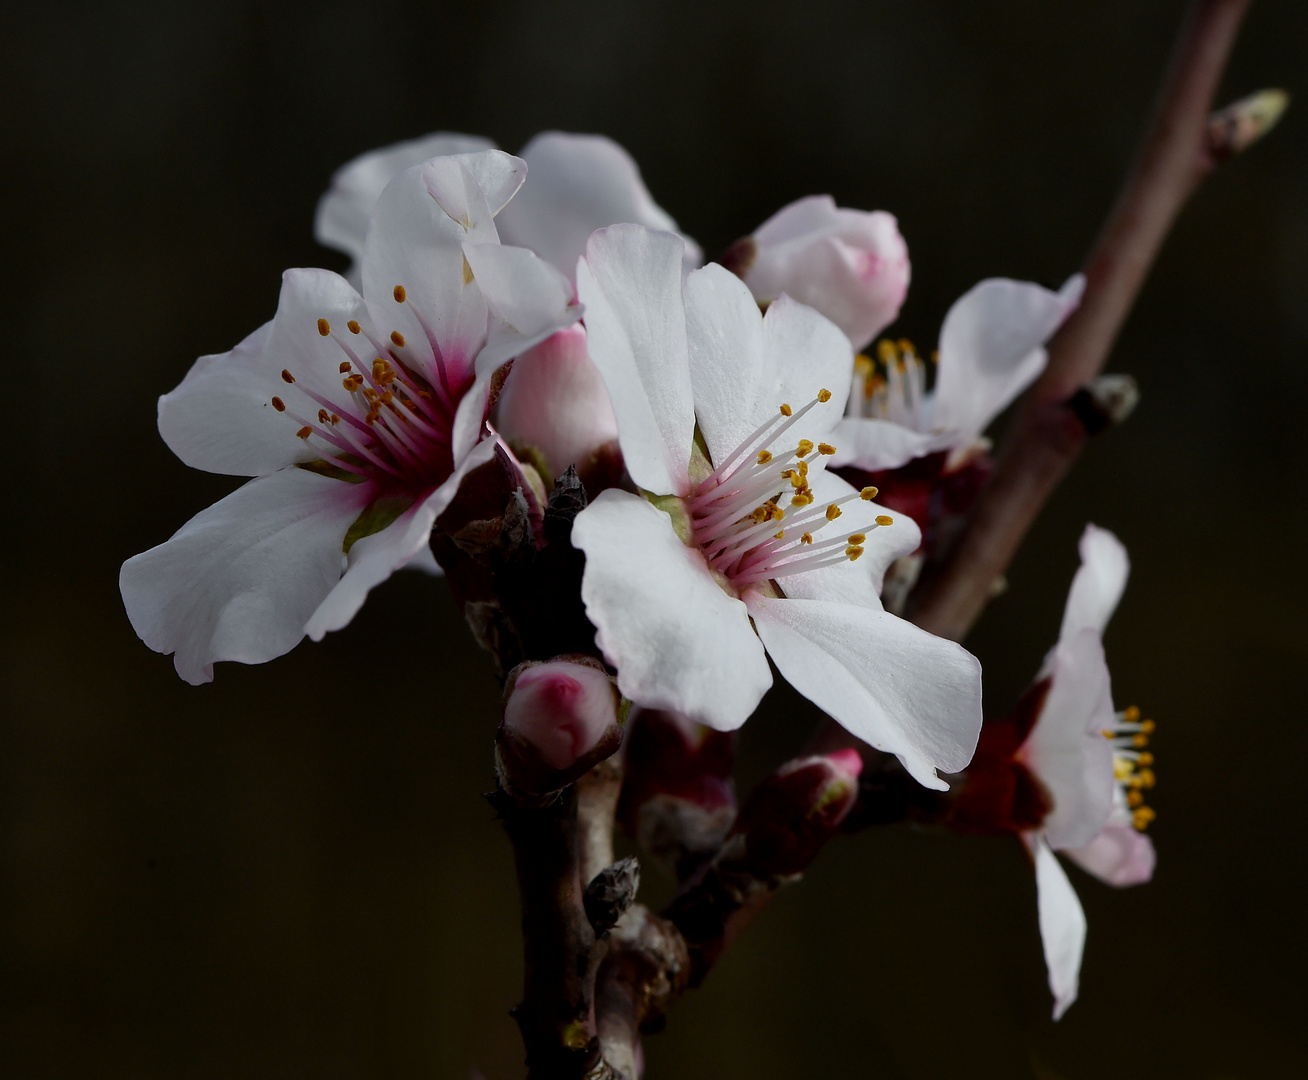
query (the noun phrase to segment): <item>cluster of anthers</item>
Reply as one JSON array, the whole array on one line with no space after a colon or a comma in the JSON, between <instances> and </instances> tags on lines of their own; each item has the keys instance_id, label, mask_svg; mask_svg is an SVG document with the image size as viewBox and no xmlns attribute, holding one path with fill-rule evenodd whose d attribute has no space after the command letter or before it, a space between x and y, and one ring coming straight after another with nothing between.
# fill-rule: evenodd
<instances>
[{"instance_id":1,"label":"cluster of anthers","mask_svg":"<svg viewBox=\"0 0 1308 1080\"><path fill-rule=\"evenodd\" d=\"M1114 728L1102 732L1113 744L1115 780L1123 789L1134 827L1143 831L1156 817L1154 810L1145 804L1143 791L1156 785L1153 769L1154 757L1148 749L1149 737L1155 729L1154 720L1140 720L1140 710L1133 705L1117 713Z\"/></svg>"},{"instance_id":2,"label":"cluster of anthers","mask_svg":"<svg viewBox=\"0 0 1308 1080\"><path fill-rule=\"evenodd\" d=\"M815 497L809 482L810 465L822 457L835 454L835 447L801 438L792 449L776 449L787 432L816 406L827 403L833 395L823 388L814 399L797 411L783 403L776 414L753 432L702 481L687 501L695 541L713 570L739 588L767 580L777 579L858 558L863 554L866 532L816 540L814 535L842 516L841 506L855 500L871 501L878 491L871 486L822 506L814 506ZM881 514L869 528L892 524L892 518Z\"/></svg>"},{"instance_id":3,"label":"cluster of anthers","mask_svg":"<svg viewBox=\"0 0 1308 1080\"><path fill-rule=\"evenodd\" d=\"M905 339L894 342L884 339L877 345L877 361L862 353L856 355L847 414L854 417L886 420L915 431L925 431L928 420L924 410L926 390L926 365L911 342Z\"/></svg>"},{"instance_id":4,"label":"cluster of anthers","mask_svg":"<svg viewBox=\"0 0 1308 1080\"><path fill-rule=\"evenodd\" d=\"M372 480L407 487L426 487L441 482L451 469L450 435L455 406L438 347L432 341L440 378L431 384L399 359L391 347L403 349L405 342L398 330L390 334L390 346L378 341L355 320L347 322L348 337L333 329L327 319L317 320L317 333L334 341L345 357L338 365L343 387L349 395L348 404L333 401L296 379L288 369L281 372L282 379L319 407L314 418L308 417L276 396L270 400L274 409L301 425L296 434L318 454L319 462L344 479ZM364 342L375 355L366 364L356 347ZM397 285L393 293L397 303L405 303L405 290Z\"/></svg>"}]
</instances>

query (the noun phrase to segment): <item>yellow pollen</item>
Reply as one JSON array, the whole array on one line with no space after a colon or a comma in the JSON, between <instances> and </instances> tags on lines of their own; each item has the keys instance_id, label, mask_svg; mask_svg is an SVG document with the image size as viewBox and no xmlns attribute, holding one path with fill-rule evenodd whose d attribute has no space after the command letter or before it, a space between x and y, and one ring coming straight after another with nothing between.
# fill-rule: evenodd
<instances>
[{"instance_id":1,"label":"yellow pollen","mask_svg":"<svg viewBox=\"0 0 1308 1080\"><path fill-rule=\"evenodd\" d=\"M1154 720L1147 719L1141 723L1141 732L1146 735L1154 733L1156 726Z\"/></svg>"},{"instance_id":2,"label":"yellow pollen","mask_svg":"<svg viewBox=\"0 0 1308 1080\"><path fill-rule=\"evenodd\" d=\"M351 370L351 366L350 362L346 361L339 364L339 372L342 374L348 374Z\"/></svg>"},{"instance_id":3,"label":"yellow pollen","mask_svg":"<svg viewBox=\"0 0 1308 1080\"><path fill-rule=\"evenodd\" d=\"M865 501L869 501L875 498L879 492L878 488L874 486L866 486L860 492L860 498Z\"/></svg>"},{"instance_id":4,"label":"yellow pollen","mask_svg":"<svg viewBox=\"0 0 1308 1080\"><path fill-rule=\"evenodd\" d=\"M801 492L794 495L791 500L791 505L796 506L805 506L811 504L814 500L812 495L804 492Z\"/></svg>"},{"instance_id":5,"label":"yellow pollen","mask_svg":"<svg viewBox=\"0 0 1308 1080\"><path fill-rule=\"evenodd\" d=\"M895 347L891 341L884 339L878 342L877 348L878 358L884 366L888 366L897 359L897 355Z\"/></svg>"},{"instance_id":6,"label":"yellow pollen","mask_svg":"<svg viewBox=\"0 0 1308 1080\"><path fill-rule=\"evenodd\" d=\"M930 357L932 364L938 364L939 360L939 350L933 350Z\"/></svg>"},{"instance_id":7,"label":"yellow pollen","mask_svg":"<svg viewBox=\"0 0 1308 1080\"><path fill-rule=\"evenodd\" d=\"M1113 766L1115 779L1122 781L1128 780L1132 776L1133 768L1132 762L1125 758L1115 757L1113 762Z\"/></svg>"},{"instance_id":8,"label":"yellow pollen","mask_svg":"<svg viewBox=\"0 0 1308 1080\"><path fill-rule=\"evenodd\" d=\"M792 414L792 410L789 404L783 403L780 407L780 414L789 418Z\"/></svg>"},{"instance_id":9,"label":"yellow pollen","mask_svg":"<svg viewBox=\"0 0 1308 1080\"><path fill-rule=\"evenodd\" d=\"M351 320L347 323L347 327L351 334L358 335L361 331L360 325L356 320Z\"/></svg>"},{"instance_id":10,"label":"yellow pollen","mask_svg":"<svg viewBox=\"0 0 1308 1080\"><path fill-rule=\"evenodd\" d=\"M342 384L345 389L352 393L358 390L363 383L364 379L361 374L356 373L343 380Z\"/></svg>"},{"instance_id":11,"label":"yellow pollen","mask_svg":"<svg viewBox=\"0 0 1308 1080\"><path fill-rule=\"evenodd\" d=\"M780 521L784 520L785 512L777 505L773 504L771 512L771 518L775 521Z\"/></svg>"},{"instance_id":12,"label":"yellow pollen","mask_svg":"<svg viewBox=\"0 0 1308 1080\"><path fill-rule=\"evenodd\" d=\"M784 529L774 535L774 538L779 540L784 539L785 533Z\"/></svg>"},{"instance_id":13,"label":"yellow pollen","mask_svg":"<svg viewBox=\"0 0 1308 1080\"><path fill-rule=\"evenodd\" d=\"M331 417L325 409L320 409L317 415L319 423L324 424L328 423Z\"/></svg>"},{"instance_id":14,"label":"yellow pollen","mask_svg":"<svg viewBox=\"0 0 1308 1080\"><path fill-rule=\"evenodd\" d=\"M284 369L283 370L280 375L285 383L292 384L296 381L288 370Z\"/></svg>"},{"instance_id":15,"label":"yellow pollen","mask_svg":"<svg viewBox=\"0 0 1308 1080\"><path fill-rule=\"evenodd\" d=\"M819 454L827 456L834 455L836 452L836 448L830 444L824 442L818 444L818 450Z\"/></svg>"},{"instance_id":16,"label":"yellow pollen","mask_svg":"<svg viewBox=\"0 0 1308 1080\"><path fill-rule=\"evenodd\" d=\"M848 540L849 545L860 545L864 543L867 535L860 533L849 535Z\"/></svg>"},{"instance_id":17,"label":"yellow pollen","mask_svg":"<svg viewBox=\"0 0 1308 1080\"><path fill-rule=\"evenodd\" d=\"M285 411L285 405L279 397L274 396L271 400L271 403L276 411L281 412Z\"/></svg>"},{"instance_id":18,"label":"yellow pollen","mask_svg":"<svg viewBox=\"0 0 1308 1080\"><path fill-rule=\"evenodd\" d=\"M1135 735L1132 739L1132 745L1137 749L1142 749L1148 745L1148 736L1142 733Z\"/></svg>"},{"instance_id":19,"label":"yellow pollen","mask_svg":"<svg viewBox=\"0 0 1308 1080\"><path fill-rule=\"evenodd\" d=\"M390 339L397 347L403 347L405 343L405 340L402 334L397 330L391 332Z\"/></svg>"},{"instance_id":20,"label":"yellow pollen","mask_svg":"<svg viewBox=\"0 0 1308 1080\"><path fill-rule=\"evenodd\" d=\"M1155 820L1156 816L1155 812L1150 808L1143 805L1134 810L1132 817L1132 824L1138 831L1143 831Z\"/></svg>"},{"instance_id":21,"label":"yellow pollen","mask_svg":"<svg viewBox=\"0 0 1308 1080\"><path fill-rule=\"evenodd\" d=\"M811 533L806 532L802 534L800 542L802 544L812 544L813 540Z\"/></svg>"},{"instance_id":22,"label":"yellow pollen","mask_svg":"<svg viewBox=\"0 0 1308 1080\"><path fill-rule=\"evenodd\" d=\"M798 472L801 477L806 477L809 470L808 462L804 461L800 461L798 464Z\"/></svg>"},{"instance_id":23,"label":"yellow pollen","mask_svg":"<svg viewBox=\"0 0 1308 1080\"><path fill-rule=\"evenodd\" d=\"M878 526L888 526L892 524L894 519L887 515L878 515L875 520Z\"/></svg>"},{"instance_id":24,"label":"yellow pollen","mask_svg":"<svg viewBox=\"0 0 1308 1080\"><path fill-rule=\"evenodd\" d=\"M833 503L828 506L825 514L827 521L833 521L843 514L838 505Z\"/></svg>"},{"instance_id":25,"label":"yellow pollen","mask_svg":"<svg viewBox=\"0 0 1308 1080\"><path fill-rule=\"evenodd\" d=\"M819 391L816 399L821 403L825 403L830 400L832 394L828 389L824 388Z\"/></svg>"},{"instance_id":26,"label":"yellow pollen","mask_svg":"<svg viewBox=\"0 0 1308 1080\"><path fill-rule=\"evenodd\" d=\"M334 425L339 424L340 420L340 416L334 413L330 417L331 423Z\"/></svg>"},{"instance_id":27,"label":"yellow pollen","mask_svg":"<svg viewBox=\"0 0 1308 1080\"><path fill-rule=\"evenodd\" d=\"M797 456L802 457L811 453L814 447L812 441L804 439L799 441L796 452Z\"/></svg>"},{"instance_id":28,"label":"yellow pollen","mask_svg":"<svg viewBox=\"0 0 1308 1080\"><path fill-rule=\"evenodd\" d=\"M1154 787L1156 783L1156 779L1155 775L1151 769L1146 768L1141 770L1136 774L1139 780L1139 785L1146 789L1150 789Z\"/></svg>"},{"instance_id":29,"label":"yellow pollen","mask_svg":"<svg viewBox=\"0 0 1308 1080\"><path fill-rule=\"evenodd\" d=\"M370 426L374 425L379 418L380 414L376 409L372 409L365 416L365 422Z\"/></svg>"},{"instance_id":30,"label":"yellow pollen","mask_svg":"<svg viewBox=\"0 0 1308 1080\"><path fill-rule=\"evenodd\" d=\"M1145 752L1138 755L1137 764L1142 767L1154 765L1154 756L1149 752Z\"/></svg>"},{"instance_id":31,"label":"yellow pollen","mask_svg":"<svg viewBox=\"0 0 1308 1080\"><path fill-rule=\"evenodd\" d=\"M856 546L851 546L846 549L845 553L851 562L856 560L863 554L864 550L862 547Z\"/></svg>"},{"instance_id":32,"label":"yellow pollen","mask_svg":"<svg viewBox=\"0 0 1308 1080\"><path fill-rule=\"evenodd\" d=\"M312 427L307 425L297 431L297 436L302 439L307 439L312 433Z\"/></svg>"},{"instance_id":33,"label":"yellow pollen","mask_svg":"<svg viewBox=\"0 0 1308 1080\"><path fill-rule=\"evenodd\" d=\"M757 464L766 464L772 460L772 456L771 452L767 450L759 451L757 458ZM787 475L784 472L783 476Z\"/></svg>"},{"instance_id":34,"label":"yellow pollen","mask_svg":"<svg viewBox=\"0 0 1308 1080\"><path fill-rule=\"evenodd\" d=\"M320 318L317 322L318 331L322 337L330 336L330 323L324 318Z\"/></svg>"},{"instance_id":35,"label":"yellow pollen","mask_svg":"<svg viewBox=\"0 0 1308 1080\"><path fill-rule=\"evenodd\" d=\"M874 364L871 358L865 354L860 353L855 356L854 366L856 374L866 379L874 373Z\"/></svg>"},{"instance_id":36,"label":"yellow pollen","mask_svg":"<svg viewBox=\"0 0 1308 1080\"><path fill-rule=\"evenodd\" d=\"M1126 708L1123 712L1123 719L1125 722L1134 723L1138 721L1140 716L1140 710L1133 705Z\"/></svg>"},{"instance_id":37,"label":"yellow pollen","mask_svg":"<svg viewBox=\"0 0 1308 1080\"><path fill-rule=\"evenodd\" d=\"M916 349L912 342L906 339L900 339L898 345L901 352L911 356L916 356Z\"/></svg>"},{"instance_id":38,"label":"yellow pollen","mask_svg":"<svg viewBox=\"0 0 1308 1080\"><path fill-rule=\"evenodd\" d=\"M394 287L393 294L394 300L398 303L404 303L406 298L406 292L403 286L398 284Z\"/></svg>"},{"instance_id":39,"label":"yellow pollen","mask_svg":"<svg viewBox=\"0 0 1308 1080\"><path fill-rule=\"evenodd\" d=\"M1140 791L1133 789L1128 791L1126 797L1127 805L1131 808L1136 808L1142 805L1144 798Z\"/></svg>"}]
</instances>

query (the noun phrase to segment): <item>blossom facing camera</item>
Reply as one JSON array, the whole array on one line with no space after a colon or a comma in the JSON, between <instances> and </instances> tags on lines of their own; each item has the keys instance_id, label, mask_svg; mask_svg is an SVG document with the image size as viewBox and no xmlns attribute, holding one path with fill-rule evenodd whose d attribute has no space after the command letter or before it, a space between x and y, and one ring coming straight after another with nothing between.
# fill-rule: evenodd
<instances>
[{"instance_id":1,"label":"blossom facing camera","mask_svg":"<svg viewBox=\"0 0 1308 1080\"><path fill-rule=\"evenodd\" d=\"M531 794L544 794L562 787L617 750L621 742L620 699L610 676L591 658L580 657L540 662L526 662L512 672L506 684L502 722L496 739L504 786Z\"/></svg>"},{"instance_id":2,"label":"blossom facing camera","mask_svg":"<svg viewBox=\"0 0 1308 1080\"><path fill-rule=\"evenodd\" d=\"M602 653L615 668L623 696L644 707L667 709L724 732L743 725L771 684L768 655L788 681L861 739L897 756L922 784L943 789L936 770L959 771L971 757L980 723L980 668L967 651L884 612L877 595L886 566L921 542L915 524L888 515L872 501L875 489L856 489L824 468L835 448L825 441L842 414L853 356L847 337L820 313L785 297L762 313L746 286L722 266L710 265L682 279L683 245L677 236L622 224L594 233L577 271L579 295L586 307L589 351L609 390L627 470L644 495L609 488L584 510L573 524L572 541L587 557L580 592Z\"/></svg>"},{"instance_id":3,"label":"blossom facing camera","mask_svg":"<svg viewBox=\"0 0 1308 1080\"><path fill-rule=\"evenodd\" d=\"M907 248L892 214L881 211L869 212L837 207L832 197L826 195L805 197L779 210L751 235L730 248L723 261L741 276L756 298L769 303L784 294L816 309L840 327L855 349L861 349L896 318L907 292L911 270Z\"/></svg>"}]
</instances>

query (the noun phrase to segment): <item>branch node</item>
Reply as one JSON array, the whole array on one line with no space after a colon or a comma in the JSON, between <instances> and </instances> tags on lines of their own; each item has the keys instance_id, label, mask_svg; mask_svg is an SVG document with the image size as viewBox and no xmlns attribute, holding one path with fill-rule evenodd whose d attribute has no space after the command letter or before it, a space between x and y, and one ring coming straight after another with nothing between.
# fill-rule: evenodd
<instances>
[{"instance_id":1,"label":"branch node","mask_svg":"<svg viewBox=\"0 0 1308 1080\"><path fill-rule=\"evenodd\" d=\"M627 857L602 870L586 887L583 897L583 904L588 919L597 937L602 936L614 927L634 901L640 882L640 867L636 857Z\"/></svg>"}]
</instances>

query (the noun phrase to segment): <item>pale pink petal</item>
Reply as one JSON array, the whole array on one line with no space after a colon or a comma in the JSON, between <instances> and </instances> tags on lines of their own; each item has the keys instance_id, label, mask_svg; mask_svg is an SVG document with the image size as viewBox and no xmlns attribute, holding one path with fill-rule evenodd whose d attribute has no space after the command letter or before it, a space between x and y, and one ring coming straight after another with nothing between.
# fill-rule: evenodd
<instances>
[{"instance_id":1,"label":"pale pink petal","mask_svg":"<svg viewBox=\"0 0 1308 1080\"><path fill-rule=\"evenodd\" d=\"M535 748L550 767L557 770L567 769L592 750L617 724L617 697L607 673L585 664L563 661L533 664L518 673L504 706L503 725L506 731Z\"/></svg>"},{"instance_id":2,"label":"pale pink petal","mask_svg":"<svg viewBox=\"0 0 1308 1080\"><path fill-rule=\"evenodd\" d=\"M964 768L975 750L981 723L981 675L978 661L957 644L932 635L881 610L863 605L799 599L770 599L751 591L745 598L767 651L787 681L859 738L879 750L896 754L909 772L926 787L947 790L936 770L952 774Z\"/></svg>"},{"instance_id":3,"label":"pale pink petal","mask_svg":"<svg viewBox=\"0 0 1308 1080\"><path fill-rule=\"evenodd\" d=\"M345 560L342 549L346 532L374 495L372 485L345 483L294 467L253 480L193 518L167 542L125 561L120 574L120 589L132 626L151 649L174 654L178 675L194 685L212 680L215 661L261 663L290 651L304 635L305 622L340 579Z\"/></svg>"},{"instance_id":4,"label":"pale pink petal","mask_svg":"<svg viewBox=\"0 0 1308 1080\"><path fill-rule=\"evenodd\" d=\"M940 336L933 419L934 429L959 433L961 443L980 433L1044 368L1047 358L1042 346L1078 304L1085 280L1076 274L1056 293L1034 284L1005 279L991 279L981 282L956 302L946 316Z\"/></svg>"},{"instance_id":5,"label":"pale pink petal","mask_svg":"<svg viewBox=\"0 0 1308 1080\"><path fill-rule=\"evenodd\" d=\"M498 243L498 234L492 219L518 191L526 177L527 167L523 160L499 150L486 150L471 154L434 158L422 165L423 181L429 194L449 217L464 230L468 240L477 243Z\"/></svg>"},{"instance_id":6,"label":"pale pink petal","mask_svg":"<svg viewBox=\"0 0 1308 1080\"><path fill-rule=\"evenodd\" d=\"M604 136L543 132L531 140L520 152L529 169L529 180L517 198L503 211L497 223L504 243L530 248L570 277L574 274L578 258L585 253L587 240L594 230L615 224L632 223L676 233L676 222L652 200L631 157L621 146ZM699 265L701 254L698 245L686 238L685 260L688 268Z\"/></svg>"},{"instance_id":7,"label":"pale pink petal","mask_svg":"<svg viewBox=\"0 0 1308 1080\"><path fill-rule=\"evenodd\" d=\"M1111 811L1116 784L1114 779L1112 743L1102 734L1115 726L1109 674L1098 633L1084 630L1069 641L1063 641L1050 657L1049 677L1052 681L1043 708L1022 750L1025 761L1052 795L1054 806L1042 827L1049 843L1056 849L1079 847L1089 842L1105 824Z\"/></svg>"},{"instance_id":8,"label":"pale pink petal","mask_svg":"<svg viewBox=\"0 0 1308 1080\"><path fill-rule=\"evenodd\" d=\"M466 154L494 147L492 142L483 138L452 133L440 132L363 154L344 165L333 175L329 189L319 201L315 215L314 236L322 245L342 251L357 262L362 258L369 219L384 188L401 171L435 157L453 154ZM351 282L359 288L357 264L352 270Z\"/></svg>"},{"instance_id":9,"label":"pale pink petal","mask_svg":"<svg viewBox=\"0 0 1308 1080\"><path fill-rule=\"evenodd\" d=\"M276 397L301 418L313 419L321 405L302 391L312 390L334 402L343 411L349 396L342 388L338 365L345 357L337 340L351 338L345 326L350 319L368 320L362 299L342 277L324 270L296 269L284 273L277 314L272 322L249 336L229 353L199 358L177 388L158 400L159 431L168 445L186 465L212 472L249 476L271 473L291 463L315 458L318 454L296 435L304 421L278 412L270 402ZM299 385L286 383L281 371L288 370ZM328 337L320 333L322 324L330 328Z\"/></svg>"},{"instance_id":10,"label":"pale pink petal","mask_svg":"<svg viewBox=\"0 0 1308 1080\"><path fill-rule=\"evenodd\" d=\"M617 422L601 375L589 358L584 327L574 326L554 334L517 358L496 402L498 430L511 442L533 446L544 455L552 475L559 476L573 463L580 468L599 447L617 440Z\"/></svg>"},{"instance_id":11,"label":"pale pink petal","mask_svg":"<svg viewBox=\"0 0 1308 1080\"><path fill-rule=\"evenodd\" d=\"M657 494L684 494L688 488L687 472L695 422L682 291L683 242L678 236L633 225L618 225L595 232L577 269L578 295L585 307L590 356L602 375L618 420L620 443L629 474L638 486Z\"/></svg>"},{"instance_id":12,"label":"pale pink petal","mask_svg":"<svg viewBox=\"0 0 1308 1080\"><path fill-rule=\"evenodd\" d=\"M1111 532L1090 524L1085 529L1078 545L1082 562L1073 580L1066 605L1060 635L1060 642L1071 638L1087 629L1102 634L1122 595L1129 573L1129 559L1124 546Z\"/></svg>"},{"instance_id":13,"label":"pale pink petal","mask_svg":"<svg viewBox=\"0 0 1308 1080\"><path fill-rule=\"evenodd\" d=\"M587 555L581 594L605 659L617 669L618 686L624 696L644 707L674 710L718 730L733 730L745 722L773 681L762 646L752 629L745 604L724 592L714 581L700 553L680 542L667 515L639 497L617 489L607 489L575 519L571 542Z\"/></svg>"},{"instance_id":14,"label":"pale pink petal","mask_svg":"<svg viewBox=\"0 0 1308 1080\"><path fill-rule=\"evenodd\" d=\"M815 399L822 388L831 389L831 400L818 404L786 433L783 443L771 449L783 453L805 438L823 442L841 418L849 390L853 356L848 340L833 323L812 309L785 297L774 302L763 317L746 284L721 266L712 264L689 274L685 287L687 329L696 417L712 461L720 465L764 422L776 416L783 402L796 411Z\"/></svg>"},{"instance_id":15,"label":"pale pink petal","mask_svg":"<svg viewBox=\"0 0 1308 1080\"><path fill-rule=\"evenodd\" d=\"M1109 823L1084 847L1063 850L1063 854L1093 875L1108 884L1119 887L1131 886L1149 881L1155 869L1156 857L1154 846L1148 835L1127 824Z\"/></svg>"},{"instance_id":16,"label":"pale pink petal","mask_svg":"<svg viewBox=\"0 0 1308 1080\"><path fill-rule=\"evenodd\" d=\"M1024 837L1033 856L1036 880L1039 927L1047 966L1049 985L1054 998L1053 1019L1058 1021L1078 996L1079 976L1087 928L1084 912L1066 874L1050 846L1039 833Z\"/></svg>"},{"instance_id":17,"label":"pale pink petal","mask_svg":"<svg viewBox=\"0 0 1308 1080\"><path fill-rule=\"evenodd\" d=\"M324 635L345 626L359 610L371 589L387 579L392 573L408 564L428 542L433 524L452 500L464 475L472 469L490 460L494 453L494 441L488 440L474 449L449 478L433 492L406 510L389 525L377 533L359 539L351 547L345 573L307 619L304 630L314 640L321 640Z\"/></svg>"},{"instance_id":18,"label":"pale pink petal","mask_svg":"<svg viewBox=\"0 0 1308 1080\"><path fill-rule=\"evenodd\" d=\"M954 433L922 433L884 419L850 417L840 420L832 434L831 440L836 450L829 463L831 467L851 465L870 472L897 468L916 458L953 447L957 437Z\"/></svg>"}]
</instances>

